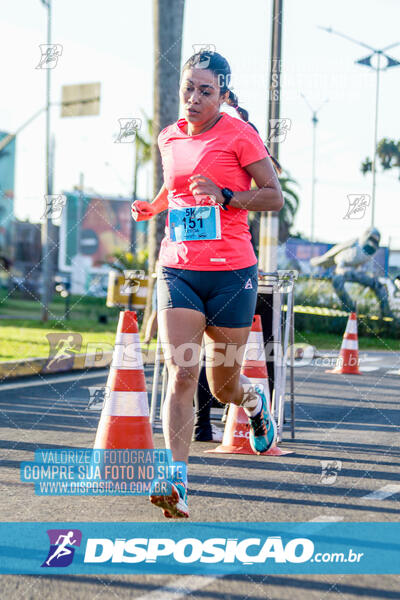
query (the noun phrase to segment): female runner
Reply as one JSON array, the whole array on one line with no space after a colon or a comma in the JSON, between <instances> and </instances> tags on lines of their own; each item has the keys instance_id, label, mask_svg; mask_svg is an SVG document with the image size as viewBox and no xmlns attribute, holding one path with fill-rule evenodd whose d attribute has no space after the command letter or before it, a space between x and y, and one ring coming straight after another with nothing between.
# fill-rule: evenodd
<instances>
[{"instance_id":1,"label":"female runner","mask_svg":"<svg viewBox=\"0 0 400 600\"><path fill-rule=\"evenodd\" d=\"M262 387L253 384L240 373L242 357L239 352L235 360L224 360L224 349L243 348L247 341L255 310L257 293L257 259L252 248L246 211L279 211L283 205L282 193L270 156L259 135L247 121L247 113L237 105L236 96L229 90L230 68L225 58L215 52L202 51L190 57L183 67L180 86L180 98L185 117L161 130L158 139L164 174L164 184L153 202L136 201L132 206L133 219L147 220L168 208L165 236L160 247L157 285L159 334L168 368L168 388L163 410L163 429L166 447L172 451L173 465L171 479L165 487L158 481L153 482L151 502L160 507L168 518L188 518L186 467L193 430L193 399L198 380L200 351L204 334L207 359L207 377L211 392L221 403L231 403L242 406L249 418L251 446L256 453L264 453L276 443L276 426ZM242 119L237 119L219 110L224 101L234 106ZM258 189L249 189L253 178Z\"/></svg>"}]
</instances>

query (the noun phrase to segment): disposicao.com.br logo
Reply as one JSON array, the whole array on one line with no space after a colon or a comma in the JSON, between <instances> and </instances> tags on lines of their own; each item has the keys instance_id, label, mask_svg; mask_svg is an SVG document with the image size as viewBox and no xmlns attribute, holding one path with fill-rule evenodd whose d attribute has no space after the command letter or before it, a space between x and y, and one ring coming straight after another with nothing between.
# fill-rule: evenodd
<instances>
[{"instance_id":1,"label":"disposicao.com.br logo","mask_svg":"<svg viewBox=\"0 0 400 600\"><path fill-rule=\"evenodd\" d=\"M49 535L50 546L47 557L41 566L44 567L68 567L72 562L74 557L75 549L74 547L79 547L82 539L82 534L80 530L76 529L52 529L47 531L48 537Z\"/></svg>"},{"instance_id":2,"label":"disposicao.com.br logo","mask_svg":"<svg viewBox=\"0 0 400 600\"><path fill-rule=\"evenodd\" d=\"M187 564L198 562L203 563L237 563L248 565L270 561L277 563L291 563L296 564L314 561L314 544L312 540L305 538L295 538L290 540L285 544L280 536L272 536L265 538L246 538L242 540L226 538L210 538L203 540L194 537L177 540L169 538L135 538L127 539L91 538L87 541L84 559L84 563L105 563L109 561L113 563L155 563L168 557L176 563ZM344 553L315 553L315 562L343 562L360 560L362 553L358 554L350 550L347 557Z\"/></svg>"}]
</instances>

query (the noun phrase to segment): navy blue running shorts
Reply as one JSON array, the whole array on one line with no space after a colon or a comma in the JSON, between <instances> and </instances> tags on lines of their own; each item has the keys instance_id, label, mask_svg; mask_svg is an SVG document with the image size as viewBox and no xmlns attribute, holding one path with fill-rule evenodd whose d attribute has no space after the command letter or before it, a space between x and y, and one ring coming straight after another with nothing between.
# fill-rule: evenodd
<instances>
[{"instance_id":1,"label":"navy blue running shorts","mask_svg":"<svg viewBox=\"0 0 400 600\"><path fill-rule=\"evenodd\" d=\"M158 311L170 308L185 308L200 311L206 316L206 325L235 328L251 326L255 310L257 297L258 272L257 264L247 268L225 271L197 271L159 266L157 282Z\"/></svg>"}]
</instances>

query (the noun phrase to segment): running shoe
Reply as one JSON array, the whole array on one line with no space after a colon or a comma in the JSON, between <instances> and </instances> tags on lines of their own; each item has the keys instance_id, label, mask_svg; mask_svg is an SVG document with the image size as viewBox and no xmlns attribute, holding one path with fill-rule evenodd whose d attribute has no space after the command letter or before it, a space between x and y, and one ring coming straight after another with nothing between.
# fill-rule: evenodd
<instances>
[{"instance_id":1,"label":"running shoe","mask_svg":"<svg viewBox=\"0 0 400 600\"><path fill-rule=\"evenodd\" d=\"M250 429L250 434L249 439L252 450L258 454L266 452L276 444L277 430L275 421L269 407L269 403L266 398L264 392L263 387L259 385L255 385L253 389L256 394L261 397L262 403L262 408L260 412L253 417L249 417Z\"/></svg>"},{"instance_id":2,"label":"running shoe","mask_svg":"<svg viewBox=\"0 0 400 600\"><path fill-rule=\"evenodd\" d=\"M189 516L187 501L187 489L185 484L181 481L153 480L152 489L150 495L150 502L162 509L165 517L168 518L188 518Z\"/></svg>"}]
</instances>

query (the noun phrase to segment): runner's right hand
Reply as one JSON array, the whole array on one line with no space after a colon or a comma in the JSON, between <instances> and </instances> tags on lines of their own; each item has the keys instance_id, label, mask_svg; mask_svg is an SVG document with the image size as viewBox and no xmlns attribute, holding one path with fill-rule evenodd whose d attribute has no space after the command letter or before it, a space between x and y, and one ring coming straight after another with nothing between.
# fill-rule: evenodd
<instances>
[{"instance_id":1,"label":"runner's right hand","mask_svg":"<svg viewBox=\"0 0 400 600\"><path fill-rule=\"evenodd\" d=\"M136 200L131 206L132 218L137 222L151 219L155 214L155 212L150 203L144 201Z\"/></svg>"}]
</instances>

